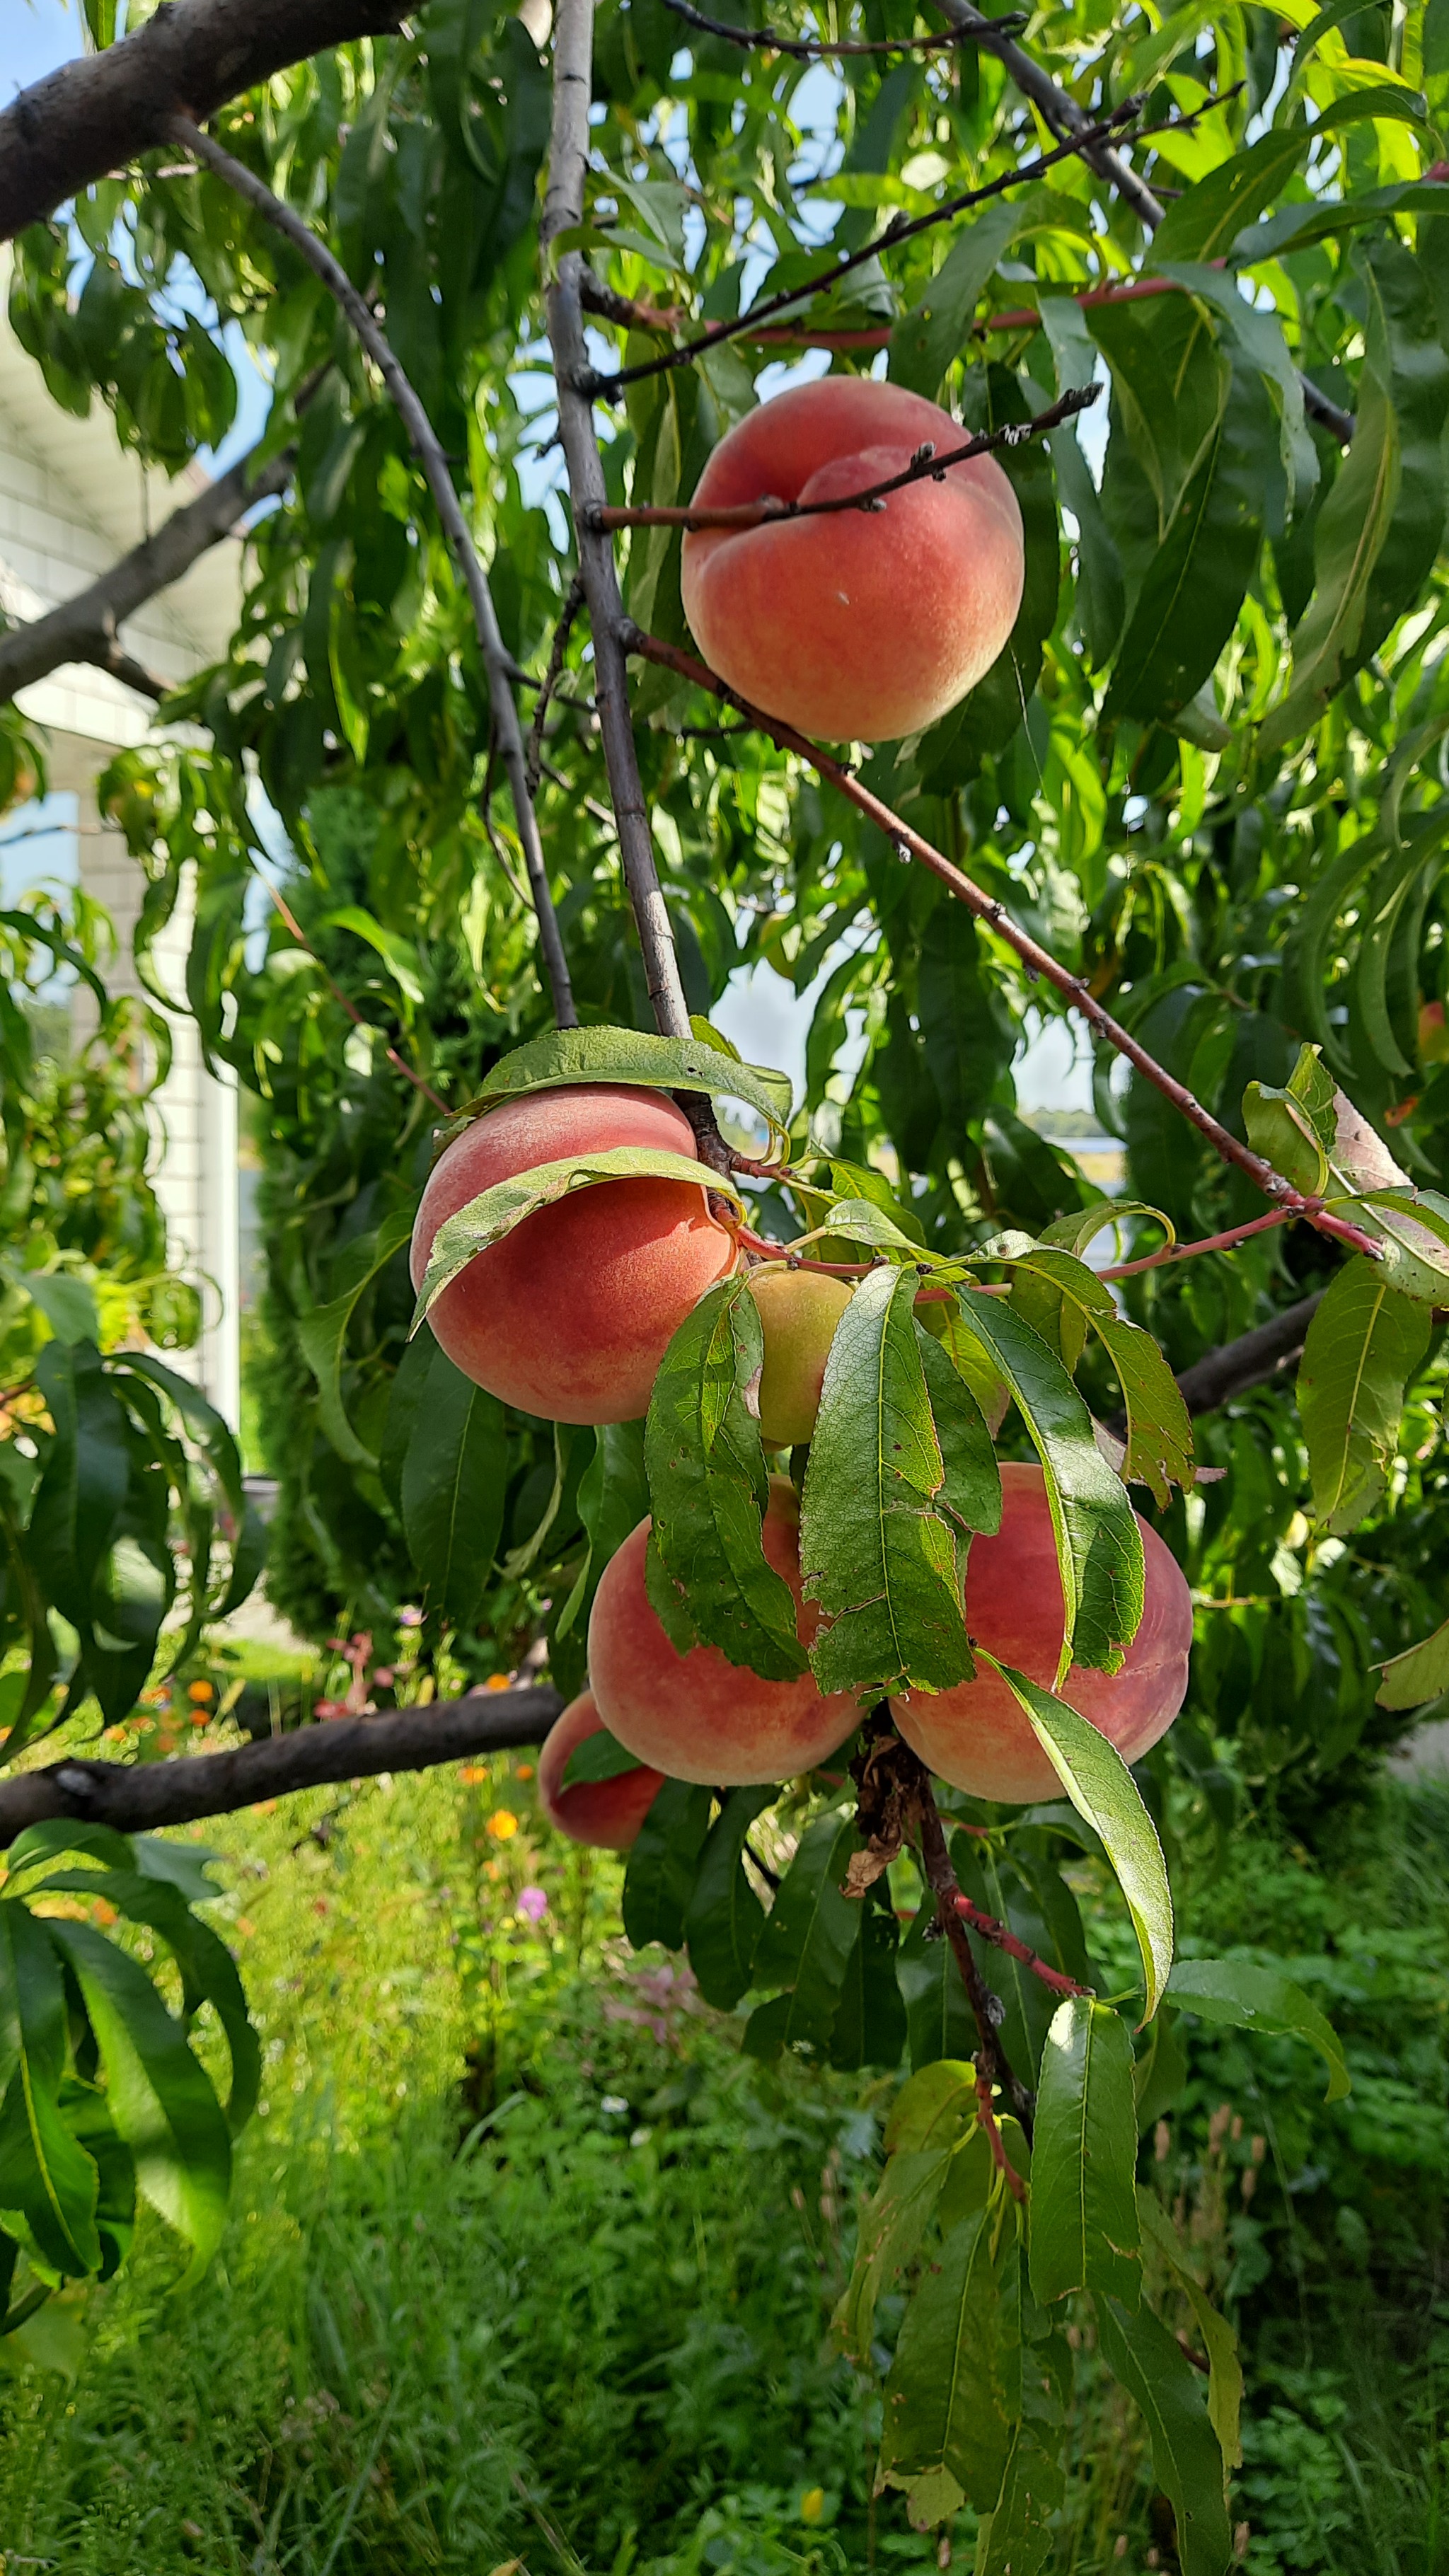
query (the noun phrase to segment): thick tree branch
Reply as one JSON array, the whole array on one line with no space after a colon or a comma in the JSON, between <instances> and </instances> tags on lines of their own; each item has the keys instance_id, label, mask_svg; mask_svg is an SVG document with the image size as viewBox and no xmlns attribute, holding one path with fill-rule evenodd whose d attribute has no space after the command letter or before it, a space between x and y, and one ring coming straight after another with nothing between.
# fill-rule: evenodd
<instances>
[{"instance_id":1,"label":"thick tree branch","mask_svg":"<svg viewBox=\"0 0 1449 2576\"><path fill-rule=\"evenodd\" d=\"M1085 160L1112 186L1137 215L1150 234L1164 221L1166 208L1108 138L1087 137L1091 118L1028 53L968 0L936 0L943 14L955 28L971 35L1000 60L1017 87L1032 101L1053 133L1078 138ZM1352 439L1354 420L1299 371L1306 410L1346 446Z\"/></svg>"},{"instance_id":2,"label":"thick tree branch","mask_svg":"<svg viewBox=\"0 0 1449 2576\"><path fill-rule=\"evenodd\" d=\"M564 1704L551 1686L499 1692L481 1690L461 1699L372 1716L315 1723L229 1751L143 1764L71 1759L0 1782L0 1848L7 1847L26 1826L56 1818L105 1824L123 1832L150 1831L240 1810L260 1801L354 1778L431 1768L458 1759L541 1743Z\"/></svg>"},{"instance_id":3,"label":"thick tree branch","mask_svg":"<svg viewBox=\"0 0 1449 2576\"><path fill-rule=\"evenodd\" d=\"M837 761L792 728L757 709L690 654L642 631L630 620L622 638L627 650L672 670L736 708L782 749L799 755L882 830L902 857L913 857L929 868L970 911L1009 946L1031 973L1045 979L1196 1128L1225 1162L1245 1173L1278 1207L1376 1259L1381 1249L1362 1229L1329 1213L1318 1200L1305 1196L1209 1112L1190 1090L1167 1071L1102 1005L1084 979L1073 975L1013 920L1001 901L989 895Z\"/></svg>"},{"instance_id":4,"label":"thick tree branch","mask_svg":"<svg viewBox=\"0 0 1449 2576\"><path fill-rule=\"evenodd\" d=\"M118 630L146 601L176 583L203 554L227 536L250 507L280 492L292 476L294 453L290 448L257 470L255 449L80 592L42 617L0 636L0 704L62 664L77 662L110 669L147 694L162 692L162 683L150 683L117 643Z\"/></svg>"},{"instance_id":5,"label":"thick tree branch","mask_svg":"<svg viewBox=\"0 0 1449 2576\"><path fill-rule=\"evenodd\" d=\"M286 67L352 39L393 34L407 12L404 0L176 0L149 16L136 33L100 52L65 65L20 94L0 116L0 241L49 214L78 191L169 138L169 119L180 109L199 119Z\"/></svg>"},{"instance_id":6,"label":"thick tree branch","mask_svg":"<svg viewBox=\"0 0 1449 2576\"><path fill-rule=\"evenodd\" d=\"M557 922L528 781L523 737L513 692L514 664L503 642L489 586L436 433L417 394L362 296L338 261L304 221L257 176L204 133L189 116L178 113L167 119L165 134L238 194L289 240L330 291L359 342L380 373L407 432L467 590L487 679L494 726L511 790L558 1026L577 1026L568 967Z\"/></svg>"},{"instance_id":7,"label":"thick tree branch","mask_svg":"<svg viewBox=\"0 0 1449 2576\"><path fill-rule=\"evenodd\" d=\"M1209 1353L1178 1375L1177 1382L1191 1415L1207 1414L1252 1386L1270 1380L1301 1354L1309 1325L1321 1299L1321 1291L1302 1300L1236 1340Z\"/></svg>"}]
</instances>

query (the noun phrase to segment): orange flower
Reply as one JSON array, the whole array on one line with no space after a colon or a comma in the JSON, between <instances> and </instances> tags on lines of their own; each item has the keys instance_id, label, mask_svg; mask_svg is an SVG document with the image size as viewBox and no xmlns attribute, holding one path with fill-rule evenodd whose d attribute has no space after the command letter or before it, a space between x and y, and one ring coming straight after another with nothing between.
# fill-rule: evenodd
<instances>
[{"instance_id":1,"label":"orange flower","mask_svg":"<svg viewBox=\"0 0 1449 2576\"><path fill-rule=\"evenodd\" d=\"M206 1680L197 1680L188 1685L188 1696L193 1703L209 1702L214 1696L213 1686Z\"/></svg>"},{"instance_id":2,"label":"orange flower","mask_svg":"<svg viewBox=\"0 0 1449 2576\"><path fill-rule=\"evenodd\" d=\"M484 1686L491 1691L505 1690L509 1688L509 1681L507 1676L502 1674L493 1674L488 1677Z\"/></svg>"},{"instance_id":3,"label":"orange flower","mask_svg":"<svg viewBox=\"0 0 1449 2576\"><path fill-rule=\"evenodd\" d=\"M468 1785L476 1785L487 1779L487 1766L475 1763L462 1766L460 1774L461 1781Z\"/></svg>"},{"instance_id":4,"label":"orange flower","mask_svg":"<svg viewBox=\"0 0 1449 2576\"><path fill-rule=\"evenodd\" d=\"M507 1809L498 1809L488 1820L487 1829L490 1834L501 1841L506 1841L515 1835L519 1828L519 1819Z\"/></svg>"},{"instance_id":5,"label":"orange flower","mask_svg":"<svg viewBox=\"0 0 1449 2576\"><path fill-rule=\"evenodd\" d=\"M522 1783L535 1778L535 1766L526 1763L516 1766L516 1776Z\"/></svg>"}]
</instances>

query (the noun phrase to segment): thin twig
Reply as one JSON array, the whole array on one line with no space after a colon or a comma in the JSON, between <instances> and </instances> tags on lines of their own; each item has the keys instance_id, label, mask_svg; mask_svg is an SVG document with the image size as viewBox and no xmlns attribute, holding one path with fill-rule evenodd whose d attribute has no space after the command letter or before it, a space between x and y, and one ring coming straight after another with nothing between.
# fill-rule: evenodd
<instances>
[{"instance_id":1,"label":"thin twig","mask_svg":"<svg viewBox=\"0 0 1449 2576\"><path fill-rule=\"evenodd\" d=\"M264 886L273 904L296 943L317 965L332 996L357 1027L375 1038L383 1033L366 1018L336 982L318 953L307 938L286 900L258 866L255 872ZM384 1043L386 1060L446 1118L452 1115L449 1106L405 1060L389 1041Z\"/></svg>"},{"instance_id":2,"label":"thin twig","mask_svg":"<svg viewBox=\"0 0 1449 2576\"><path fill-rule=\"evenodd\" d=\"M1253 1236L1291 1221L1299 1211L1282 1206L1243 1224L1211 1236L1186 1243L1171 1244L1150 1255L1110 1266L1097 1273L1104 1280L1115 1281L1212 1252L1230 1249Z\"/></svg>"},{"instance_id":3,"label":"thin twig","mask_svg":"<svg viewBox=\"0 0 1449 2576\"><path fill-rule=\"evenodd\" d=\"M825 42L820 40L791 38L769 29L751 31L708 17L690 5L690 0L666 0L666 5L689 26L699 32L726 41L745 50L769 51L807 63L849 57L947 50L981 41L969 28L953 29L944 36L913 36L894 40ZM993 22L1007 33L1018 33L1029 23L1026 11L1014 11Z\"/></svg>"},{"instance_id":4,"label":"thin twig","mask_svg":"<svg viewBox=\"0 0 1449 2576\"><path fill-rule=\"evenodd\" d=\"M1028 53L973 5L973 0L937 0L938 7L954 27L971 34L1000 60L1017 87L1037 106L1052 132L1076 137L1089 164L1116 189L1151 234L1165 218L1166 208L1110 140L1090 131L1090 116ZM1299 378L1307 411L1345 445L1351 442L1355 422L1300 370Z\"/></svg>"},{"instance_id":5,"label":"thin twig","mask_svg":"<svg viewBox=\"0 0 1449 2576\"><path fill-rule=\"evenodd\" d=\"M1045 1961L1004 1924L979 1908L965 1894L958 1894L954 1901L957 1913L965 1923L981 1937L1026 1967L1054 1992L1062 1996L1082 1995L1092 1991Z\"/></svg>"},{"instance_id":6,"label":"thin twig","mask_svg":"<svg viewBox=\"0 0 1449 2576\"><path fill-rule=\"evenodd\" d=\"M556 380L560 429L577 531L579 565L592 629L596 703L625 882L634 915L656 1027L664 1035L687 1039L692 1029L674 939L658 873L633 731L622 630L625 623L611 541L594 522L607 497L603 468L585 384L588 376L582 297L582 255L575 249L553 259L553 244L583 220L592 79L593 0L558 0L554 24L554 84L547 185L540 233L548 287L547 322ZM695 1094L681 1101L694 1129L701 1159L720 1172L728 1170L728 1154L707 1098Z\"/></svg>"},{"instance_id":7,"label":"thin twig","mask_svg":"<svg viewBox=\"0 0 1449 2576\"><path fill-rule=\"evenodd\" d=\"M721 321L693 339L653 358L606 375L585 367L578 381L581 392L608 398L627 385L693 361L734 337L752 336L761 321L831 290L844 276L878 258L880 253L1020 186L1033 184L1058 163L1086 152L1090 140L1108 137L1137 116L1140 102L1131 99L1100 121L1022 166L976 188L965 191L917 218L894 217L872 240L793 289L780 291L753 306L747 313L731 321Z\"/></svg>"},{"instance_id":8,"label":"thin twig","mask_svg":"<svg viewBox=\"0 0 1449 2576\"><path fill-rule=\"evenodd\" d=\"M525 768L523 739L512 687L513 665L500 632L489 586L449 472L446 458L422 403L363 297L330 251L264 181L205 134L189 117L179 113L167 120L170 136L246 201L291 242L333 296L361 346L378 369L402 421L429 488L469 596L479 648L486 671L492 715L509 781L558 1026L577 1026L568 968L556 917Z\"/></svg>"},{"instance_id":9,"label":"thin twig","mask_svg":"<svg viewBox=\"0 0 1449 2576\"><path fill-rule=\"evenodd\" d=\"M670 525L695 530L718 528L742 531L768 524L856 510L866 512L884 511L887 496L922 481L942 482L947 470L982 455L1019 447L1051 431L1097 401L1101 388L1097 383L1067 390L1047 409L1026 423L1010 423L973 437L961 445L939 453L932 442L922 443L905 469L851 493L813 502L783 501L771 495L746 504L697 509L691 506L606 507L597 513L599 525L608 530L647 525Z\"/></svg>"},{"instance_id":10,"label":"thin twig","mask_svg":"<svg viewBox=\"0 0 1449 2576\"><path fill-rule=\"evenodd\" d=\"M574 573L555 629L547 667L539 692L527 744L526 771L531 796L537 794L541 771L545 721L550 703L562 670L571 629L583 601L584 593L581 575Z\"/></svg>"},{"instance_id":11,"label":"thin twig","mask_svg":"<svg viewBox=\"0 0 1449 2576\"><path fill-rule=\"evenodd\" d=\"M797 327L789 324L769 325L742 335L759 345L822 348L834 351L879 350L889 346L897 326L893 323L856 327L813 327L806 321ZM627 330L654 330L671 333L684 327L691 317L683 308L642 305L603 284L591 275L584 301L589 309ZM1178 279L1149 276L1087 289L1063 299L1086 309L1189 291ZM1001 334L1040 327L1042 310L1036 306L1007 309L973 318L970 328L973 335ZM1208 264L1221 270L1227 263L1220 258Z\"/></svg>"},{"instance_id":12,"label":"thin twig","mask_svg":"<svg viewBox=\"0 0 1449 2576\"><path fill-rule=\"evenodd\" d=\"M1318 1230L1377 1260L1382 1248L1362 1229L1327 1212L1320 1200L1306 1196L1225 1127L1103 1007L1084 978L1077 977L1015 923L1000 900L989 895L837 761L791 727L757 709L691 655L627 622L623 638L627 650L689 679L754 722L778 747L802 757L887 835L900 856L918 859L1017 955L1032 974L1045 978L1121 1054L1193 1124L1225 1162L1242 1171L1287 1214L1303 1218Z\"/></svg>"}]
</instances>

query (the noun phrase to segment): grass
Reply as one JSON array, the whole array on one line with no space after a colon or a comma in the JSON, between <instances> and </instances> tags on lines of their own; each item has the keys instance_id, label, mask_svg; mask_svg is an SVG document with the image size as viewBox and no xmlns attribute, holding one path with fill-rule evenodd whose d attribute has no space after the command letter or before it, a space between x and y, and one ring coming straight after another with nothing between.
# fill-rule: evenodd
<instances>
[{"instance_id":1,"label":"grass","mask_svg":"<svg viewBox=\"0 0 1449 2576\"><path fill-rule=\"evenodd\" d=\"M753 2066L658 1953L635 1961L618 1938L616 1865L533 1839L527 1763L373 1785L208 1827L228 1890L215 1912L240 1954L267 2049L264 2108L243 2146L224 2254L198 2289L178 2296L179 2253L159 2222L143 2223L132 2268L106 2289L57 2304L6 2346L0 2537L6 2572L36 2563L75 2576L500 2576L840 2576L935 2567L936 2546L909 2532L897 2501L869 2502L877 2397L833 2355L826 2330L892 2085ZM1161 2174L1243 2314L1253 2367L1248 2456L1236 2495L1254 2576L1433 2576L1449 2538L1440 2401L1449 2330L1440 2281L1449 1913L1449 1804L1396 1791L1330 1871L1264 1834L1188 1910L1189 1937L1288 1951L1344 2028L1356 2082L1351 2104L1326 2109L1295 2045L1192 2030L1189 2086L1158 2138ZM1074 2450L1081 2471L1047 2576L1128 2576L1170 2561L1136 2427L1084 2354ZM525 1884L549 1896L540 1928L518 1915ZM951 2564L971 2563L971 2517L962 2515Z\"/></svg>"}]
</instances>

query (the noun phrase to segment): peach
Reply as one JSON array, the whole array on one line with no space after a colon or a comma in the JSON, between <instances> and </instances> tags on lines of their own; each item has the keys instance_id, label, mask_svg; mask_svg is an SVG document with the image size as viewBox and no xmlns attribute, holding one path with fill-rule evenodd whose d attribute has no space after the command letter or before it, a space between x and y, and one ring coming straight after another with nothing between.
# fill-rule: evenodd
<instances>
[{"instance_id":1,"label":"peach","mask_svg":"<svg viewBox=\"0 0 1449 2576\"><path fill-rule=\"evenodd\" d=\"M966 1624L973 1641L1048 1690L1052 1686L1062 1635L1063 1599L1042 1469L1034 1464L1003 1463L1003 1519L995 1537L973 1537L967 1564ZM980 1664L975 1680L937 1694L907 1693L891 1703L898 1730L931 1770L952 1785L987 1800L1024 1803L1059 1794L1059 1779L1008 1684ZM1168 1547L1139 1519L1145 1554L1146 1596L1143 1619L1117 1674L1072 1667L1061 1696L1105 1735L1130 1764L1160 1739L1179 1711L1186 1691L1193 1623L1190 1590Z\"/></svg>"},{"instance_id":2,"label":"peach","mask_svg":"<svg viewBox=\"0 0 1449 2576\"><path fill-rule=\"evenodd\" d=\"M717 1787L781 1781L809 1770L836 1749L855 1728L859 1712L849 1695L822 1696L810 1671L788 1682L759 1678L712 1646L697 1645L681 1655L671 1643L646 1594L645 1561L650 1524L646 1520L635 1529L608 1563L595 1595L588 1635L590 1685L603 1722L636 1757L680 1780ZM764 1553L796 1597L798 1636L807 1646L819 1621L813 1605L802 1603L797 1498L787 1479L772 1479L763 1529Z\"/></svg>"},{"instance_id":3,"label":"peach","mask_svg":"<svg viewBox=\"0 0 1449 2576\"><path fill-rule=\"evenodd\" d=\"M581 1844L619 1852L630 1850L663 1781L663 1774L644 1765L602 1781L563 1784L563 1775L571 1755L582 1742L604 1730L592 1693L586 1689L565 1708L544 1741L538 1765L538 1795L546 1820L556 1831Z\"/></svg>"},{"instance_id":4,"label":"peach","mask_svg":"<svg viewBox=\"0 0 1449 2576\"><path fill-rule=\"evenodd\" d=\"M595 1425L635 1419L645 1413L660 1360L676 1328L707 1289L736 1266L734 1238L710 1214L705 1187L660 1177L593 1183L527 1218L468 1264L434 1301L428 1319L442 1348L466 1376L510 1405L554 1420ZM638 1146L695 1156L695 1137L683 1112L662 1094L624 1086L581 1085L530 1094L502 1104L464 1130L441 1155L423 1191L409 1257L414 1287L420 1286L435 1235L445 1219L495 1183L574 1153Z\"/></svg>"},{"instance_id":5,"label":"peach","mask_svg":"<svg viewBox=\"0 0 1449 2576\"><path fill-rule=\"evenodd\" d=\"M810 1441L818 1411L827 1357L837 1324L851 1296L850 1285L823 1273L800 1270L761 1270L751 1275L750 1290L761 1315L765 1354L759 1388L760 1433L766 1448L779 1449Z\"/></svg>"},{"instance_id":6,"label":"peach","mask_svg":"<svg viewBox=\"0 0 1449 2576\"><path fill-rule=\"evenodd\" d=\"M691 530L682 541L682 594L688 623L709 665L747 700L809 735L871 741L896 738L932 724L970 690L996 660L1013 628L1024 585L1022 516L1011 483L993 457L981 455L888 496L878 511L853 510L738 529ZM784 501L820 502L865 489L905 469L922 443L942 453L961 447L970 434L938 407L897 385L846 375L833 375L779 394L740 421L713 452L692 498L696 507L739 505L772 496Z\"/></svg>"}]
</instances>

